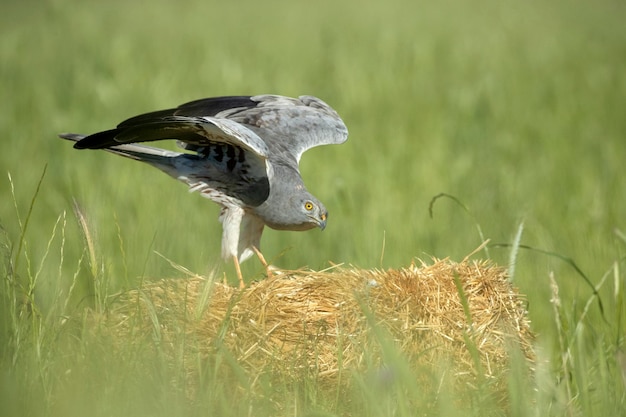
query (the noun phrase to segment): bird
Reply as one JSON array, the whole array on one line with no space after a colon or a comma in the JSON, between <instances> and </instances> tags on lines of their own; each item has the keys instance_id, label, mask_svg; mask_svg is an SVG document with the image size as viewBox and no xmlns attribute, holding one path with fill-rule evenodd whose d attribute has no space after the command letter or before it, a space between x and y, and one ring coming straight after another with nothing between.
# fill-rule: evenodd
<instances>
[{"instance_id":1,"label":"bird","mask_svg":"<svg viewBox=\"0 0 626 417\"><path fill-rule=\"evenodd\" d=\"M327 224L328 212L325 206L306 189L299 168L300 158L305 151L316 146L344 143L348 137L348 129L339 115L332 107L317 97L306 95L295 98L270 94L250 96L224 96L199 99L169 109L150 112L126 119L114 128L87 135L72 133L63 133L58 136L74 142L75 149L100 149L151 165L189 186L189 192L196 192L221 206L219 220L222 224L221 256L226 261L232 259L241 289L245 287L240 265L255 253L271 277L271 269L260 251L260 241L265 226L278 230L303 231L318 227L323 231ZM181 152L172 151L142 144L162 140L175 140Z\"/></svg>"}]
</instances>

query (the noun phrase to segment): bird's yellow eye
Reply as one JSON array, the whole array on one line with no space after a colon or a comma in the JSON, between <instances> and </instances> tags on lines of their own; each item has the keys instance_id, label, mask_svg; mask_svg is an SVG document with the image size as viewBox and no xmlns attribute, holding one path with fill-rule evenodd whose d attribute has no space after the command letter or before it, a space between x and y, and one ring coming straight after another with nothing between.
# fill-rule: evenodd
<instances>
[{"instance_id":1,"label":"bird's yellow eye","mask_svg":"<svg viewBox=\"0 0 626 417\"><path fill-rule=\"evenodd\" d=\"M305 201L304 208L308 211L309 211L313 210L314 204L308 201L306 203Z\"/></svg>"}]
</instances>

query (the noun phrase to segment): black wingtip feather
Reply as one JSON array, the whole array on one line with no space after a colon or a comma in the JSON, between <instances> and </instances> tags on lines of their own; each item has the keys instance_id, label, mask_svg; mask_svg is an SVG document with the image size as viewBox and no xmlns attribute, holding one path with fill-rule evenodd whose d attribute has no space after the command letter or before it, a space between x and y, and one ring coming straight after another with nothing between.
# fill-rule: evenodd
<instances>
[{"instance_id":1,"label":"black wingtip feather","mask_svg":"<svg viewBox=\"0 0 626 417\"><path fill-rule=\"evenodd\" d=\"M151 112L132 117L120 123L117 128L100 132L87 136L68 134L60 137L77 142L73 145L75 149L104 149L124 143L130 143L166 139L177 139L184 140L185 136L195 137L195 134L187 132L178 132L171 137L171 129L169 134L165 134L161 129L165 120L169 117L181 116L186 117L196 117L213 116L223 111L235 108L254 108L258 103L252 100L250 96L225 96L219 97L200 99L183 104L176 108Z\"/></svg>"},{"instance_id":2,"label":"black wingtip feather","mask_svg":"<svg viewBox=\"0 0 626 417\"><path fill-rule=\"evenodd\" d=\"M117 129L108 130L100 132L87 136L80 140L75 143L74 148L77 149L103 149L120 144L115 141L115 137L117 133Z\"/></svg>"},{"instance_id":3,"label":"black wingtip feather","mask_svg":"<svg viewBox=\"0 0 626 417\"><path fill-rule=\"evenodd\" d=\"M117 127L122 128L132 127L160 120L169 116L176 116L197 117L214 116L223 111L235 108L250 108L255 107L258 103L252 100L250 96L224 96L218 97L204 98L185 103L175 108L154 111L135 116L121 122Z\"/></svg>"}]
</instances>

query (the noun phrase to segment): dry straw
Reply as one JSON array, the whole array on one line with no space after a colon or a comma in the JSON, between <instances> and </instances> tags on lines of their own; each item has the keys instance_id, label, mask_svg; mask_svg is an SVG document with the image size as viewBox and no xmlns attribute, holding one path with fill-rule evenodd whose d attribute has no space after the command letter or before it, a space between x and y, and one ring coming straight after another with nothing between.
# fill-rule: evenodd
<instances>
[{"instance_id":1,"label":"dry straw","mask_svg":"<svg viewBox=\"0 0 626 417\"><path fill-rule=\"evenodd\" d=\"M531 333L523 299L509 281L505 270L489 262L465 260L459 264L446 259L431 264L391 270L336 269L324 272L302 271L282 271L271 278L254 283L241 290L197 276L184 279L170 279L148 284L122 295L106 317L105 328L112 329L118 342L148 340L150 345L172 357L182 357L189 373L198 373L199 363L218 352L226 353L251 377L267 374L289 380L313 376L322 384L350 381L345 375L385 368L390 345L406 359L409 369L432 367L445 362L457 380L483 378L501 379L507 368L510 349L514 346L532 361Z\"/></svg>"}]
</instances>

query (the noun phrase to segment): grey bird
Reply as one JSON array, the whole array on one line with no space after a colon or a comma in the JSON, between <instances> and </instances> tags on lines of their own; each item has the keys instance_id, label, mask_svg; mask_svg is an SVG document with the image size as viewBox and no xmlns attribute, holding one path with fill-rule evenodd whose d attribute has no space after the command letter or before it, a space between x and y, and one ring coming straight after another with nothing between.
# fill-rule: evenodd
<instances>
[{"instance_id":1,"label":"grey bird","mask_svg":"<svg viewBox=\"0 0 626 417\"><path fill-rule=\"evenodd\" d=\"M184 104L176 108L152 112L133 117L119 124L116 128L88 135L65 133L58 136L75 142L75 149L101 149L148 164L187 184L191 191L196 191L223 207L219 218L223 227L221 256L234 262L240 285L244 286L240 263L256 253L270 275L267 263L259 250L262 233L265 226L275 229L301 231L317 227L325 229L328 213L323 204L307 191L299 170L299 160L305 151L315 146L342 143L347 140L348 130L336 111L320 99L312 96L293 98L275 95L231 96L200 99ZM184 152L176 152L139 144L148 142L173 139Z\"/></svg>"}]
</instances>

